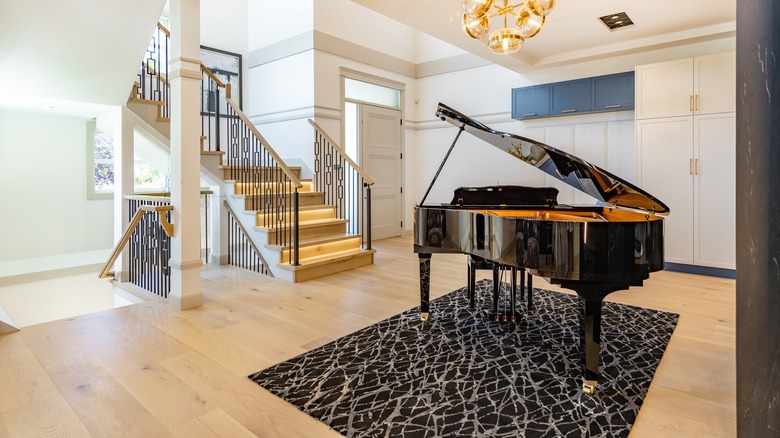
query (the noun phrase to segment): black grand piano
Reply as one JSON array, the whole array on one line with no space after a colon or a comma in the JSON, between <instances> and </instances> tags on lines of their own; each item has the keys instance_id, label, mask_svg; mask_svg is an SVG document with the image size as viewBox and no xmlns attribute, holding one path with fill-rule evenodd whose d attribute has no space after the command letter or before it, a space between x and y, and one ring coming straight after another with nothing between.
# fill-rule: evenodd
<instances>
[{"instance_id":1,"label":"black grand piano","mask_svg":"<svg viewBox=\"0 0 780 438\"><path fill-rule=\"evenodd\" d=\"M602 302L609 293L641 285L651 272L663 269L663 216L669 213L668 207L647 192L584 160L545 144L513 134L496 131L440 103L436 115L460 129L419 206L415 207L414 249L420 260L421 320L429 321L430 258L432 253L461 253L502 266L520 268L577 293L581 303L581 343L584 392L593 395L599 378L600 325ZM553 188L529 188L504 186L460 189L450 204L425 205L425 200L460 136L464 131L596 199L597 204L585 206L559 205L555 197L557 190Z\"/></svg>"}]
</instances>

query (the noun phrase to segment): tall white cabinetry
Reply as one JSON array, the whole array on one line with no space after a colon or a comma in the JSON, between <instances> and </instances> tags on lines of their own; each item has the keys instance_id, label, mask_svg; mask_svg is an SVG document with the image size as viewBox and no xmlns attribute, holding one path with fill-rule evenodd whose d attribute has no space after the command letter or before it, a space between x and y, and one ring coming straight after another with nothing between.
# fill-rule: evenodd
<instances>
[{"instance_id":1,"label":"tall white cabinetry","mask_svg":"<svg viewBox=\"0 0 780 438\"><path fill-rule=\"evenodd\" d=\"M665 221L665 258L667 262L730 269L735 269L735 175L736 123L735 111L736 87L736 60L734 52L636 67L636 104L637 174L639 186L666 203L671 212Z\"/></svg>"}]
</instances>

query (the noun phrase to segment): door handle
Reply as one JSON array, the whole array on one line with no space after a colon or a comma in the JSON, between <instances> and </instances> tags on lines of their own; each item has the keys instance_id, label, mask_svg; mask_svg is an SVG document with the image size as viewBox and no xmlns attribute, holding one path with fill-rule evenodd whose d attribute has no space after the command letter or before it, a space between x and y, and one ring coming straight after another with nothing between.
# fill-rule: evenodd
<instances>
[{"instance_id":1,"label":"door handle","mask_svg":"<svg viewBox=\"0 0 780 438\"><path fill-rule=\"evenodd\" d=\"M699 111L699 94L695 95L695 110L698 111Z\"/></svg>"},{"instance_id":2,"label":"door handle","mask_svg":"<svg viewBox=\"0 0 780 438\"><path fill-rule=\"evenodd\" d=\"M578 111L575 109L569 109L565 110L562 110L561 113L572 113Z\"/></svg>"},{"instance_id":3,"label":"door handle","mask_svg":"<svg viewBox=\"0 0 780 438\"><path fill-rule=\"evenodd\" d=\"M689 159L689 174L691 175L695 174L693 172L693 158Z\"/></svg>"},{"instance_id":4,"label":"door handle","mask_svg":"<svg viewBox=\"0 0 780 438\"><path fill-rule=\"evenodd\" d=\"M695 110L693 108L693 95L689 95L689 111L693 112L691 111Z\"/></svg>"},{"instance_id":5,"label":"door handle","mask_svg":"<svg viewBox=\"0 0 780 438\"><path fill-rule=\"evenodd\" d=\"M695 170L694 172L697 176L700 172L699 171L699 160L697 159L695 159Z\"/></svg>"},{"instance_id":6,"label":"door handle","mask_svg":"<svg viewBox=\"0 0 780 438\"><path fill-rule=\"evenodd\" d=\"M622 104L617 104L613 105L608 105L604 108L609 109L614 108L618 108L622 107Z\"/></svg>"}]
</instances>

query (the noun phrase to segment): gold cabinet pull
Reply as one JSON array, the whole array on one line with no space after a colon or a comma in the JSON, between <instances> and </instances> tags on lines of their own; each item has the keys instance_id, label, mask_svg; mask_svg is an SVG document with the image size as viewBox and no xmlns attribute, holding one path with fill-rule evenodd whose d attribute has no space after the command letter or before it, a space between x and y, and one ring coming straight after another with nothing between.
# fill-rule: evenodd
<instances>
[{"instance_id":1,"label":"gold cabinet pull","mask_svg":"<svg viewBox=\"0 0 780 438\"><path fill-rule=\"evenodd\" d=\"M693 158L689 159L689 174L692 175L693 175Z\"/></svg>"},{"instance_id":2,"label":"gold cabinet pull","mask_svg":"<svg viewBox=\"0 0 780 438\"><path fill-rule=\"evenodd\" d=\"M689 109L692 113L693 109L693 95L689 95Z\"/></svg>"},{"instance_id":3,"label":"gold cabinet pull","mask_svg":"<svg viewBox=\"0 0 780 438\"><path fill-rule=\"evenodd\" d=\"M697 176L700 172L699 171L699 160L697 159L695 159L695 170L694 172Z\"/></svg>"},{"instance_id":4,"label":"gold cabinet pull","mask_svg":"<svg viewBox=\"0 0 780 438\"><path fill-rule=\"evenodd\" d=\"M699 111L699 94L695 95L695 110L698 111Z\"/></svg>"}]
</instances>

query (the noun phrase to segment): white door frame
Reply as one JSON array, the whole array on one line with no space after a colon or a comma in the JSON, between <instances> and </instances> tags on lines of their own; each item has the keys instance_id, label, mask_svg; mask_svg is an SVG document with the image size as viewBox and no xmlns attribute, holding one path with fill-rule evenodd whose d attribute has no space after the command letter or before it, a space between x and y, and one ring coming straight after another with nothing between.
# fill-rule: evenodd
<instances>
[{"instance_id":1,"label":"white door frame","mask_svg":"<svg viewBox=\"0 0 780 438\"><path fill-rule=\"evenodd\" d=\"M381 86L398 90L400 93L400 108L393 108L400 110L401 119L403 122L405 111L405 83L385 78L345 67L340 67L340 94L341 100L340 107L341 115L340 119L342 144L346 136L346 130L344 114L347 102L359 104L369 104L375 106L383 107L384 105L345 98L345 80L348 78ZM402 223L405 218L406 203L405 164L405 159L401 158L401 189L402 187L400 213ZM402 157L406 157L405 146L405 126L402 125L401 139L401 151ZM401 236L405 235L405 229L410 224L404 224L401 228ZM362 145L359 144L358 154L362 155Z\"/></svg>"}]
</instances>

